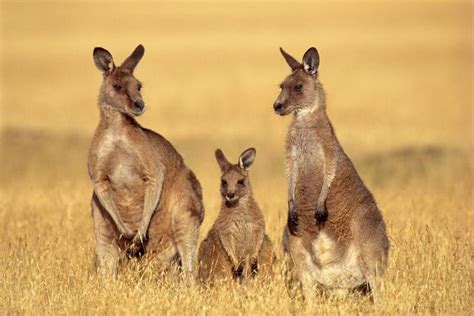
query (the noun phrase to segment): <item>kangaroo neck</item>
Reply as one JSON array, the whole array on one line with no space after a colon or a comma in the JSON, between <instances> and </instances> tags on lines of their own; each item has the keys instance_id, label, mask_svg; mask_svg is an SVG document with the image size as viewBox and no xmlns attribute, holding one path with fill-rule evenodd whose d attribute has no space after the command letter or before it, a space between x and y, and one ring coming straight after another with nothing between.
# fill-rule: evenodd
<instances>
[{"instance_id":1,"label":"kangaroo neck","mask_svg":"<svg viewBox=\"0 0 474 316\"><path fill-rule=\"evenodd\" d=\"M325 107L320 107L318 105L314 105L318 107L314 111L309 110L305 111L295 112L293 117L292 128L306 128L319 129L326 128L330 127L330 122L326 112Z\"/></svg>"},{"instance_id":2,"label":"kangaroo neck","mask_svg":"<svg viewBox=\"0 0 474 316\"><path fill-rule=\"evenodd\" d=\"M100 121L99 125L105 128L120 129L139 126L135 119L132 117L116 110L111 108L109 105L99 105L100 111Z\"/></svg>"},{"instance_id":3,"label":"kangaroo neck","mask_svg":"<svg viewBox=\"0 0 474 316\"><path fill-rule=\"evenodd\" d=\"M253 201L253 197L243 197L234 204L229 202L224 199L222 202L222 204L221 208L227 212L232 212L246 210L251 208L252 206Z\"/></svg>"}]
</instances>

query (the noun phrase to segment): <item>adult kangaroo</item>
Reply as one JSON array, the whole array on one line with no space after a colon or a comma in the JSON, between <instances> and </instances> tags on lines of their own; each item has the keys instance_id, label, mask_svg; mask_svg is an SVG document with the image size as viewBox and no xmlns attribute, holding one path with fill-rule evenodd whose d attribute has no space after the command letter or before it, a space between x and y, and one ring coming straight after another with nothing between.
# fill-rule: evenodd
<instances>
[{"instance_id":1,"label":"adult kangaroo","mask_svg":"<svg viewBox=\"0 0 474 316\"><path fill-rule=\"evenodd\" d=\"M333 127L326 113L326 99L325 92L319 78L319 53L313 46L305 52L301 63L280 48L281 53L293 71L281 84L281 91L273 106L276 113L283 116L293 113L293 119L288 131L286 141L286 172L288 184L288 223L284 230L283 241L284 251L288 254L292 279L300 282L305 296L310 295L316 286L337 289L351 289L362 288L371 289L375 299L380 285L380 279L387 265L389 243L382 215L371 193L364 184L336 137Z\"/></svg>"},{"instance_id":2,"label":"adult kangaroo","mask_svg":"<svg viewBox=\"0 0 474 316\"><path fill-rule=\"evenodd\" d=\"M92 53L96 65L103 75L103 82L100 90L98 104L100 112L100 120L93 137L89 152L88 165L89 175L93 185L92 212L96 242L96 253L99 272L103 275L116 276L119 260L127 255L138 255L147 253L166 268L175 258L179 258L183 270L188 272L193 270L196 247L199 231L204 215L201 186L192 171L187 168L182 158L172 145L162 136L141 126L134 118L144 113L144 102L141 95L141 84L132 73L144 54L144 47L140 44L120 66L116 67L111 54L103 48L96 47Z\"/></svg>"}]
</instances>

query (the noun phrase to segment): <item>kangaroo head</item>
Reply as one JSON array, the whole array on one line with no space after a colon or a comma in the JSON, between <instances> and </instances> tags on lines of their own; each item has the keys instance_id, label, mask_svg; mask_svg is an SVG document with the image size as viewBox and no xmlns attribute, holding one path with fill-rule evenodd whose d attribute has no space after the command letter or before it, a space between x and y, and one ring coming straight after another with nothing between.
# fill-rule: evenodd
<instances>
[{"instance_id":1,"label":"kangaroo head","mask_svg":"<svg viewBox=\"0 0 474 316\"><path fill-rule=\"evenodd\" d=\"M280 51L293 72L283 80L280 86L281 91L273 106L276 113L280 115L287 115L293 112L297 114L302 113L314 112L320 107L317 101L320 95L322 89L318 78L319 56L317 49L311 46L304 55L302 63L300 63L294 58L288 54L280 47Z\"/></svg>"},{"instance_id":2,"label":"kangaroo head","mask_svg":"<svg viewBox=\"0 0 474 316\"><path fill-rule=\"evenodd\" d=\"M230 163L226 158L222 150L218 149L215 152L216 159L222 173L221 178L220 192L227 206L230 207L237 205L240 199L248 195L252 194L249 178L248 169L255 159L256 151L254 148L249 148L242 153L239 158L239 162L235 164Z\"/></svg>"},{"instance_id":3,"label":"kangaroo head","mask_svg":"<svg viewBox=\"0 0 474 316\"><path fill-rule=\"evenodd\" d=\"M94 61L97 67L103 74L103 83L101 87L99 100L101 107L106 107L121 112L130 116L140 116L144 111L144 103L140 91L142 86L132 73L144 54L144 47L140 44L125 61L120 66L116 67L111 54L105 49L100 47L96 47L93 52Z\"/></svg>"}]
</instances>

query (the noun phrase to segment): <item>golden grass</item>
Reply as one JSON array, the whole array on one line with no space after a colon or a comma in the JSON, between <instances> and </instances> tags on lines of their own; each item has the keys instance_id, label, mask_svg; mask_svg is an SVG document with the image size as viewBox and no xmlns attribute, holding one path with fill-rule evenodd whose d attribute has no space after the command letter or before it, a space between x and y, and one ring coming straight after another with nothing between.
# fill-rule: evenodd
<instances>
[{"instance_id":1,"label":"golden grass","mask_svg":"<svg viewBox=\"0 0 474 316\"><path fill-rule=\"evenodd\" d=\"M0 215L0 274L0 314L41 314L78 313L263 314L387 312L412 313L472 313L473 309L472 163L472 14L470 2L308 2L246 2L72 3L3 1L1 5L2 39ZM87 146L98 117L96 98L101 76L92 64L92 47L100 45L110 49L118 63L139 43L143 43L147 52L135 75L145 83L144 96L149 110L139 122L165 135L178 148L203 185L206 217L200 233L203 239L217 215L220 200L218 194L218 169L212 153L218 146L235 159L246 146L257 147L257 159L250 173L255 194L264 212L269 235L278 246L286 219L286 187L283 169L283 140L289 119L273 115L271 105L278 92L277 85L289 71L278 51L278 45L299 57L310 44L318 47L321 55L321 75L329 96L329 112L340 140L377 200L385 216L391 241L390 266L384 278L385 294L379 307L362 297L317 296L305 302L289 298L281 272L268 284L225 284L209 290L157 274L143 262L131 262L122 270L118 281L102 287L93 272L94 243L89 206L91 190L86 171Z\"/></svg>"}]
</instances>

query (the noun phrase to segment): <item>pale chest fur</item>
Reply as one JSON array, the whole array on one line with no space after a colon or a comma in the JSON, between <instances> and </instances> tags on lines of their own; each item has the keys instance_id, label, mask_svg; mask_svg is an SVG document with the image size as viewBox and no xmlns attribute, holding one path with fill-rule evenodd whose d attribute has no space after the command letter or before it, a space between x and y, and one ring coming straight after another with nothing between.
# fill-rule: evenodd
<instances>
[{"instance_id":1,"label":"pale chest fur","mask_svg":"<svg viewBox=\"0 0 474 316\"><path fill-rule=\"evenodd\" d=\"M220 238L230 240L229 244L234 244L234 254L238 260L243 260L252 255L255 251L256 246L263 238L265 230L265 226L263 216L259 213L250 212L247 210L233 210L231 214L226 214L225 218L219 219L217 222Z\"/></svg>"},{"instance_id":2,"label":"pale chest fur","mask_svg":"<svg viewBox=\"0 0 474 316\"><path fill-rule=\"evenodd\" d=\"M124 133L111 130L112 131L104 131L96 141L95 144L98 149L94 151L96 156L94 160L94 172L99 172L105 177L112 191L112 197L124 222L129 223L139 222L142 214L144 199L144 191L145 181L143 176L144 164L139 152L129 136Z\"/></svg>"},{"instance_id":3,"label":"pale chest fur","mask_svg":"<svg viewBox=\"0 0 474 316\"><path fill-rule=\"evenodd\" d=\"M140 185L143 181L143 168L145 167L136 146L130 141L130 138L123 135L110 132L104 135L99 144L101 149L98 153L97 159L99 164L102 165L112 185L120 189L133 190L133 186Z\"/></svg>"},{"instance_id":4,"label":"pale chest fur","mask_svg":"<svg viewBox=\"0 0 474 316\"><path fill-rule=\"evenodd\" d=\"M288 132L286 140L286 162L285 167L286 175L290 191L295 191L304 178L312 178L312 181L318 182L322 182L323 171L322 173L324 154L322 150L321 141L316 131L308 128L296 128L292 126Z\"/></svg>"}]
</instances>

